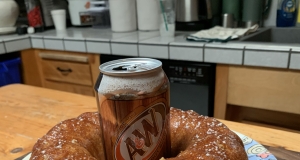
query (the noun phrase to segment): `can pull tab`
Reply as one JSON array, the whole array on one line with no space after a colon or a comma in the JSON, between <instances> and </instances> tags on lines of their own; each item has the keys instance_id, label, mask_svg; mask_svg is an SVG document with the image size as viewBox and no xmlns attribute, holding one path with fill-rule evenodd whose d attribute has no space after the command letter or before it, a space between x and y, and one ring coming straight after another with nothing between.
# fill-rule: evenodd
<instances>
[{"instance_id":1,"label":"can pull tab","mask_svg":"<svg viewBox=\"0 0 300 160\"><path fill-rule=\"evenodd\" d=\"M117 71L126 71L128 66L128 65L123 66L125 65L121 66L119 66L112 69L112 70Z\"/></svg>"},{"instance_id":2,"label":"can pull tab","mask_svg":"<svg viewBox=\"0 0 300 160\"><path fill-rule=\"evenodd\" d=\"M145 68L146 64L147 63L139 63L141 64L126 65L119 66L112 69L112 70L119 71L130 71L143 70L147 70L146 66Z\"/></svg>"}]
</instances>

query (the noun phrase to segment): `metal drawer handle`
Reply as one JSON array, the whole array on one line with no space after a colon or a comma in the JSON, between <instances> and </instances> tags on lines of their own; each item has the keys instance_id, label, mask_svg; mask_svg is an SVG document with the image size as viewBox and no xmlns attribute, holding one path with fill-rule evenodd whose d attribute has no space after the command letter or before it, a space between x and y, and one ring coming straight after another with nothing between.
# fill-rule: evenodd
<instances>
[{"instance_id":1,"label":"metal drawer handle","mask_svg":"<svg viewBox=\"0 0 300 160\"><path fill-rule=\"evenodd\" d=\"M62 69L59 67L57 67L57 70L61 72L63 73L61 74L67 74L72 72L72 69Z\"/></svg>"}]
</instances>

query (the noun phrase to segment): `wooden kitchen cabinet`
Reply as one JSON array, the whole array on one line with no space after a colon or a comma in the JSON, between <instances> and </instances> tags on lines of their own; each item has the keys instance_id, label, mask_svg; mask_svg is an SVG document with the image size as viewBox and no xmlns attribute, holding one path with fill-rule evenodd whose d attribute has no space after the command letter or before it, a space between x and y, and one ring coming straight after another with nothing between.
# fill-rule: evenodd
<instances>
[{"instance_id":1,"label":"wooden kitchen cabinet","mask_svg":"<svg viewBox=\"0 0 300 160\"><path fill-rule=\"evenodd\" d=\"M67 52L47 50L33 49L25 50L21 52L22 63L23 73L23 79L25 84L42 87L59 90L92 96L96 95L93 88L99 74L100 56L96 54L91 54L72 52Z\"/></svg>"},{"instance_id":2,"label":"wooden kitchen cabinet","mask_svg":"<svg viewBox=\"0 0 300 160\"><path fill-rule=\"evenodd\" d=\"M300 130L300 73L299 71L283 69L275 69L256 67L237 66L227 65L217 65L216 72L215 101L214 117L227 120L257 122L299 130Z\"/></svg>"}]
</instances>

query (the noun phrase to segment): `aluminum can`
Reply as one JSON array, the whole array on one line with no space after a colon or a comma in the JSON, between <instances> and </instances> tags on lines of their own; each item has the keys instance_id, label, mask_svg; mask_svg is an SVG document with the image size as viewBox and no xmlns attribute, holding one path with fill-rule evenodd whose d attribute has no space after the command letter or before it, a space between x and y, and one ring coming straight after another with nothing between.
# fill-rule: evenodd
<instances>
[{"instance_id":1,"label":"aluminum can","mask_svg":"<svg viewBox=\"0 0 300 160\"><path fill-rule=\"evenodd\" d=\"M163 157L170 157L170 108L170 92L168 79L162 68L162 63L158 60L147 58L130 58L111 61L100 65L100 75L95 86L96 91L98 92L97 96L98 108L102 133L102 139L106 160L135 160L150 159L157 160Z\"/></svg>"}]
</instances>

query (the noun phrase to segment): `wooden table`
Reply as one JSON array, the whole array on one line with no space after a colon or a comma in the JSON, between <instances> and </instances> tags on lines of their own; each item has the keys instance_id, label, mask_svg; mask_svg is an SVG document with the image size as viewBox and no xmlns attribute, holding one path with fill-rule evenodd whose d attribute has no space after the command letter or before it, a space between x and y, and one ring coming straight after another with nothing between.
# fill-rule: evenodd
<instances>
[{"instance_id":1,"label":"wooden table","mask_svg":"<svg viewBox=\"0 0 300 160\"><path fill-rule=\"evenodd\" d=\"M32 148L37 139L43 136L48 130L61 121L66 119L75 117L84 112L97 111L96 99L92 97L58 91L35 87L17 84L5 86L0 88L0 160L11 160L19 157L31 151ZM300 134L284 131L239 123L222 120L228 127L250 137L264 145L270 146L276 148L272 152L277 156L274 152L279 154L284 151L288 150L300 152ZM300 159L300 154L294 152L293 159Z\"/></svg>"}]
</instances>

